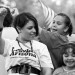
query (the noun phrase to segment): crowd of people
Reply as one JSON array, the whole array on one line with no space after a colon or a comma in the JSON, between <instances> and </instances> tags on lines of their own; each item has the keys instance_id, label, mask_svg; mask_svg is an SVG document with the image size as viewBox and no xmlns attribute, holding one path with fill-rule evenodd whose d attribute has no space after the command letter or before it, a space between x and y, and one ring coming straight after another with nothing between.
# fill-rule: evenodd
<instances>
[{"instance_id":1,"label":"crowd of people","mask_svg":"<svg viewBox=\"0 0 75 75\"><path fill-rule=\"evenodd\" d=\"M6 58L5 67L6 70L8 75L70 75L68 74L73 75L75 74L75 42L68 39L68 36L71 36L73 31L73 26L71 21L69 17L64 13L60 13L56 14L53 10L48 7L47 7L39 0L38 0L40 3L43 10L44 16L46 18L45 21L46 27L48 27L47 29L41 28L39 24L38 26L38 22L36 18L36 17L29 12L22 11L22 12L17 14L13 16L13 14L11 13L9 8L4 6L1 6L0 11L0 55L2 55ZM14 13L16 13L15 11ZM47 13L49 14L46 14Z\"/></svg>"}]
</instances>

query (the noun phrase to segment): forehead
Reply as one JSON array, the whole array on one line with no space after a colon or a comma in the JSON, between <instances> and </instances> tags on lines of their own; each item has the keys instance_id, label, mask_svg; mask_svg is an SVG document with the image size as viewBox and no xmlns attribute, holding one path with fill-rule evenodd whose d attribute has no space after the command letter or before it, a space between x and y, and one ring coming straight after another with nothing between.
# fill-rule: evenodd
<instances>
[{"instance_id":1,"label":"forehead","mask_svg":"<svg viewBox=\"0 0 75 75\"><path fill-rule=\"evenodd\" d=\"M67 48L66 51L66 53L70 54L68 53L73 53L73 49L71 48Z\"/></svg>"},{"instance_id":2,"label":"forehead","mask_svg":"<svg viewBox=\"0 0 75 75\"><path fill-rule=\"evenodd\" d=\"M56 16L55 16L54 20L57 21L64 22L64 17L59 15L58 15Z\"/></svg>"},{"instance_id":3,"label":"forehead","mask_svg":"<svg viewBox=\"0 0 75 75\"><path fill-rule=\"evenodd\" d=\"M24 26L27 27L34 26L34 25L33 21L28 21L28 23Z\"/></svg>"}]
</instances>

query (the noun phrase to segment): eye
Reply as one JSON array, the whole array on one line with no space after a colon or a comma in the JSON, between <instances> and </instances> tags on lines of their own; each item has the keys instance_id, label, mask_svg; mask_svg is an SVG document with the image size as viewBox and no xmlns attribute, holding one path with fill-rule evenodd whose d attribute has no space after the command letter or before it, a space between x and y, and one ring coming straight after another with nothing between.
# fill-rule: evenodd
<instances>
[{"instance_id":1,"label":"eye","mask_svg":"<svg viewBox=\"0 0 75 75\"><path fill-rule=\"evenodd\" d=\"M30 30L34 28L35 27L31 26L27 28Z\"/></svg>"},{"instance_id":2,"label":"eye","mask_svg":"<svg viewBox=\"0 0 75 75\"><path fill-rule=\"evenodd\" d=\"M56 21L53 21L53 25L55 22Z\"/></svg>"},{"instance_id":3,"label":"eye","mask_svg":"<svg viewBox=\"0 0 75 75\"><path fill-rule=\"evenodd\" d=\"M64 57L68 57L69 55L68 54L64 54Z\"/></svg>"},{"instance_id":4,"label":"eye","mask_svg":"<svg viewBox=\"0 0 75 75\"><path fill-rule=\"evenodd\" d=\"M58 21L57 24L59 25L63 24L62 23Z\"/></svg>"},{"instance_id":5,"label":"eye","mask_svg":"<svg viewBox=\"0 0 75 75\"><path fill-rule=\"evenodd\" d=\"M75 54L72 54L72 57L75 57Z\"/></svg>"}]
</instances>

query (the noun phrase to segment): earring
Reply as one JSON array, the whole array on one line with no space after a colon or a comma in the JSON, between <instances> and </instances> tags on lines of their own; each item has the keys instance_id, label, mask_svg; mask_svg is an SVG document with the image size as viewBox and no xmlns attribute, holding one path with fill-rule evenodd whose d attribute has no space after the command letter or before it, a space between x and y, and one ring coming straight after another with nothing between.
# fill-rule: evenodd
<instances>
[{"instance_id":1,"label":"earring","mask_svg":"<svg viewBox=\"0 0 75 75\"><path fill-rule=\"evenodd\" d=\"M19 30L19 33L21 33L21 30Z\"/></svg>"},{"instance_id":2,"label":"earring","mask_svg":"<svg viewBox=\"0 0 75 75\"><path fill-rule=\"evenodd\" d=\"M21 33L21 31L17 26L17 29L18 33Z\"/></svg>"}]
</instances>

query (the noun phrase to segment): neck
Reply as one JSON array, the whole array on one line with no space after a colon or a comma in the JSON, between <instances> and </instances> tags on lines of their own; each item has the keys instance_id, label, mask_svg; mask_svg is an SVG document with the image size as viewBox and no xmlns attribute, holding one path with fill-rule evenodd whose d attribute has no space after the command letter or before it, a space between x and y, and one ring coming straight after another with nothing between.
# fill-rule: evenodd
<instances>
[{"instance_id":1,"label":"neck","mask_svg":"<svg viewBox=\"0 0 75 75\"><path fill-rule=\"evenodd\" d=\"M17 40L22 43L26 43L31 41L29 40L27 40L19 36L18 38L17 36Z\"/></svg>"},{"instance_id":2,"label":"neck","mask_svg":"<svg viewBox=\"0 0 75 75\"><path fill-rule=\"evenodd\" d=\"M75 67L64 67L65 71L69 71L67 72L71 71L75 71Z\"/></svg>"},{"instance_id":3,"label":"neck","mask_svg":"<svg viewBox=\"0 0 75 75\"><path fill-rule=\"evenodd\" d=\"M60 33L60 35L67 36L67 34L63 32L64 33Z\"/></svg>"}]
</instances>

